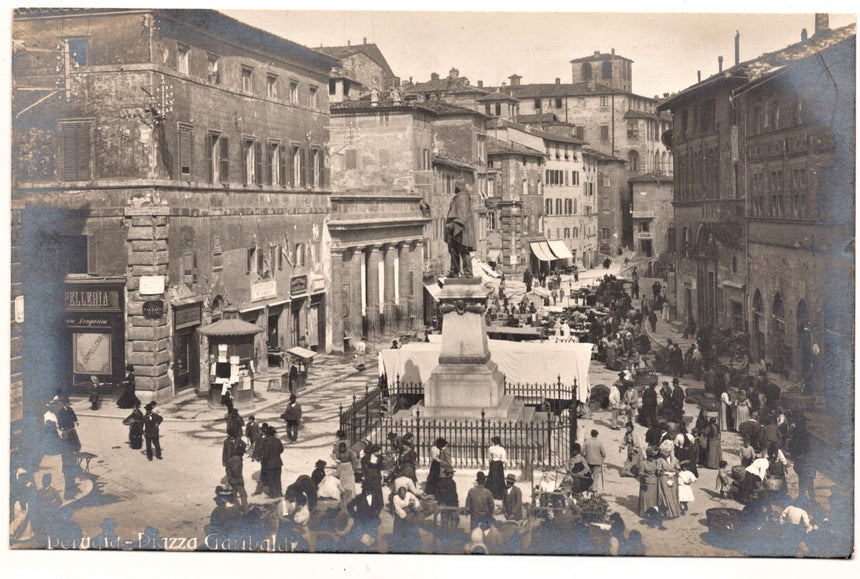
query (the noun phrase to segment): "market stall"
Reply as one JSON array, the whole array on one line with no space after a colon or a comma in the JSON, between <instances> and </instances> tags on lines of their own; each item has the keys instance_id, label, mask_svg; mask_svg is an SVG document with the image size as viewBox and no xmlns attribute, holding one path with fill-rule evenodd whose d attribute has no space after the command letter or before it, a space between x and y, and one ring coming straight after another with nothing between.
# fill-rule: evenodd
<instances>
[{"instance_id":1,"label":"market stall","mask_svg":"<svg viewBox=\"0 0 860 579\"><path fill-rule=\"evenodd\" d=\"M285 354L289 356L289 378L288 387L291 393L298 393L299 390L303 389L306 384L307 376L311 365L316 354L314 351L297 346L287 350Z\"/></svg>"},{"instance_id":2,"label":"market stall","mask_svg":"<svg viewBox=\"0 0 860 579\"><path fill-rule=\"evenodd\" d=\"M234 406L248 405L253 404L254 397L253 374L254 336L264 329L238 318L238 312L227 310L224 314L224 318L199 329L200 334L207 337L209 341L210 363L208 401L212 408L226 403L226 397L232 400Z\"/></svg>"}]
</instances>

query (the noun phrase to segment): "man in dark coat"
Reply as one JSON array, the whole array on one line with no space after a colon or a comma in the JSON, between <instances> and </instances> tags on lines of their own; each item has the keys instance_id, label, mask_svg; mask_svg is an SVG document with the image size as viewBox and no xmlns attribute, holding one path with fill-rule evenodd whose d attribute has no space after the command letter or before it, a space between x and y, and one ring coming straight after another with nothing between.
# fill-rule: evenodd
<instances>
[{"instance_id":1,"label":"man in dark coat","mask_svg":"<svg viewBox=\"0 0 860 579\"><path fill-rule=\"evenodd\" d=\"M656 383L652 383L645 390L642 395L641 412L645 426L650 428L656 425L657 421L657 410L658 404L656 387Z\"/></svg>"},{"instance_id":2,"label":"man in dark coat","mask_svg":"<svg viewBox=\"0 0 860 579\"><path fill-rule=\"evenodd\" d=\"M145 407L146 412L144 418L144 433L146 444L146 451L148 460L153 461L153 445L155 449L155 455L157 459L162 459L162 454L159 437L159 426L163 420L161 416L153 411L153 407L157 404L153 401L148 403Z\"/></svg>"},{"instance_id":3,"label":"man in dark coat","mask_svg":"<svg viewBox=\"0 0 860 579\"><path fill-rule=\"evenodd\" d=\"M685 393L679 382L679 378L674 378L671 399L676 422L680 422L681 418L683 415L683 406L685 398Z\"/></svg>"},{"instance_id":4,"label":"man in dark coat","mask_svg":"<svg viewBox=\"0 0 860 579\"><path fill-rule=\"evenodd\" d=\"M456 483L453 478L454 473L454 469L447 465L443 470L441 478L437 482L435 488L435 497L439 506L452 507L459 507L459 500ZM447 528L456 528L459 523L459 515L456 510L443 510L440 515L440 522L442 527Z\"/></svg>"},{"instance_id":5,"label":"man in dark coat","mask_svg":"<svg viewBox=\"0 0 860 579\"><path fill-rule=\"evenodd\" d=\"M503 501L506 519L516 521L522 520L523 516L523 508L522 493L520 489L515 485L516 477L513 473L509 473L506 477L506 493Z\"/></svg>"},{"instance_id":6,"label":"man in dark coat","mask_svg":"<svg viewBox=\"0 0 860 579\"><path fill-rule=\"evenodd\" d=\"M494 498L491 491L485 486L486 480L486 476L483 471L478 471L475 485L468 491L465 503L465 507L470 515L470 531L475 529L484 521L493 523L493 515L495 508Z\"/></svg>"},{"instance_id":7,"label":"man in dark coat","mask_svg":"<svg viewBox=\"0 0 860 579\"><path fill-rule=\"evenodd\" d=\"M233 437L241 437L243 432L244 425L244 421L239 414L237 409L231 407L228 411L226 418L226 427L227 435Z\"/></svg>"},{"instance_id":8,"label":"man in dark coat","mask_svg":"<svg viewBox=\"0 0 860 579\"><path fill-rule=\"evenodd\" d=\"M287 435L290 442L296 442L300 423L302 416L302 409L300 404L298 403L295 395L291 395L287 406L281 416L287 422Z\"/></svg>"},{"instance_id":9,"label":"man in dark coat","mask_svg":"<svg viewBox=\"0 0 860 579\"><path fill-rule=\"evenodd\" d=\"M459 183L455 187L455 195L450 204L445 226L444 239L448 245L451 262L451 267L448 277L473 277L470 252L476 248L476 236L475 223L470 195L470 188L467 184Z\"/></svg>"},{"instance_id":10,"label":"man in dark coat","mask_svg":"<svg viewBox=\"0 0 860 579\"><path fill-rule=\"evenodd\" d=\"M260 457L261 467L260 479L267 493L270 498L278 498L282 495L281 476L283 463L281 458L284 448L282 443L276 434L274 427L268 426L267 434L261 444L262 448Z\"/></svg>"}]
</instances>

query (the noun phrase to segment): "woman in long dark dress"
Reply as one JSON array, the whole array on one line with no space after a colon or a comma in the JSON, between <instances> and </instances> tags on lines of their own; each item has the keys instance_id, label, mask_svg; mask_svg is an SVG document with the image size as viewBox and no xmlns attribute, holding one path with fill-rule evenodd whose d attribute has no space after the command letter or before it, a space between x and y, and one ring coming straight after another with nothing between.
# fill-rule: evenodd
<instances>
[{"instance_id":1,"label":"woman in long dark dress","mask_svg":"<svg viewBox=\"0 0 860 579\"><path fill-rule=\"evenodd\" d=\"M497 436L491 437L492 446L489 447L488 452L490 461L489 466L489 473L486 483L486 487L492 492L494 499L501 500L506 496L506 490L504 468L507 458L505 449L501 445L501 439Z\"/></svg>"},{"instance_id":2,"label":"woman in long dark dress","mask_svg":"<svg viewBox=\"0 0 860 579\"><path fill-rule=\"evenodd\" d=\"M140 408L140 402L139 400L135 403L133 412L123 420L123 424L129 426L129 443L131 449L142 449L142 439L144 427L144 416Z\"/></svg>"},{"instance_id":3,"label":"woman in long dark dress","mask_svg":"<svg viewBox=\"0 0 860 579\"><path fill-rule=\"evenodd\" d=\"M640 476L639 511L639 515L644 518L648 509L658 506L657 475L657 462L656 464L657 450L653 447L646 448L646 459L643 464Z\"/></svg>"},{"instance_id":4,"label":"woman in long dark dress","mask_svg":"<svg viewBox=\"0 0 860 579\"><path fill-rule=\"evenodd\" d=\"M666 517L671 518L679 517L681 514L680 504L678 496L678 481L679 463L667 450L661 449L660 454L656 461L657 473L657 489L658 505L666 509Z\"/></svg>"},{"instance_id":5,"label":"woman in long dark dress","mask_svg":"<svg viewBox=\"0 0 860 579\"><path fill-rule=\"evenodd\" d=\"M123 391L116 403L117 407L124 409L133 408L140 405L140 402L135 393L135 380L134 369L132 365L126 365L126 375L123 381Z\"/></svg>"},{"instance_id":6,"label":"woman in long dark dress","mask_svg":"<svg viewBox=\"0 0 860 579\"><path fill-rule=\"evenodd\" d=\"M711 469L718 469L720 461L722 460L721 445L721 435L716 418L710 418L707 433L707 451L705 467Z\"/></svg>"}]
</instances>

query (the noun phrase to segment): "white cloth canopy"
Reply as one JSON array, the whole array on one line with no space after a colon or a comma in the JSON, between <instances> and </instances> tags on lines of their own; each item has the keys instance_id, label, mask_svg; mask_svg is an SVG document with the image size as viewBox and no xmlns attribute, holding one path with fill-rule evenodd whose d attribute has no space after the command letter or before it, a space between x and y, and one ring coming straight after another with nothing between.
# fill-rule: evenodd
<instances>
[{"instance_id":1,"label":"white cloth canopy","mask_svg":"<svg viewBox=\"0 0 860 579\"><path fill-rule=\"evenodd\" d=\"M518 342L499 340L489 340L491 358L505 375L508 383L556 383L560 377L563 385L571 385L576 378L578 389L578 400L587 400L590 387L588 375L593 345L588 343ZM398 349L384 349L379 352L379 375L385 374L389 385L393 385L399 375L401 383L425 384L437 365L441 343L408 343Z\"/></svg>"},{"instance_id":2,"label":"white cloth canopy","mask_svg":"<svg viewBox=\"0 0 860 579\"><path fill-rule=\"evenodd\" d=\"M547 242L553 254L559 259L572 259L573 255L562 240L551 240Z\"/></svg>"}]
</instances>

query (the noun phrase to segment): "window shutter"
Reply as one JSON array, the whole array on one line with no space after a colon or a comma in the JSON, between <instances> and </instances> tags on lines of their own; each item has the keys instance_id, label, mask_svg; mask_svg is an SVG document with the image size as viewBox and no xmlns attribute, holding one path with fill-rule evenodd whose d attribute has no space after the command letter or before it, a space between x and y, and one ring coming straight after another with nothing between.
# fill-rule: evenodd
<instances>
[{"instance_id":1,"label":"window shutter","mask_svg":"<svg viewBox=\"0 0 860 579\"><path fill-rule=\"evenodd\" d=\"M192 150L193 141L192 138L192 131L190 127L180 127L179 131L180 165L180 177L191 177Z\"/></svg>"},{"instance_id":2,"label":"window shutter","mask_svg":"<svg viewBox=\"0 0 860 579\"><path fill-rule=\"evenodd\" d=\"M308 184L312 189L315 185L316 157L315 151L309 151L309 157L310 161L308 164Z\"/></svg>"},{"instance_id":3,"label":"window shutter","mask_svg":"<svg viewBox=\"0 0 860 579\"><path fill-rule=\"evenodd\" d=\"M63 163L62 176L64 181L73 181L77 180L77 157L78 155L77 126L73 125L64 125L62 129L62 141Z\"/></svg>"},{"instance_id":4,"label":"window shutter","mask_svg":"<svg viewBox=\"0 0 860 579\"><path fill-rule=\"evenodd\" d=\"M89 235L85 236L87 247L86 246L87 262L87 274L94 275L98 273L98 249L97 236Z\"/></svg>"},{"instance_id":5,"label":"window shutter","mask_svg":"<svg viewBox=\"0 0 860 579\"><path fill-rule=\"evenodd\" d=\"M215 183L215 160L213 157L213 149L217 141L217 135L210 135L207 136L206 143L206 159L208 175L208 181L211 183Z\"/></svg>"},{"instance_id":6,"label":"window shutter","mask_svg":"<svg viewBox=\"0 0 860 579\"><path fill-rule=\"evenodd\" d=\"M90 126L87 124L83 124L76 127L78 147L77 148L77 180L89 180L91 174L90 167L90 151L91 147L90 138Z\"/></svg>"},{"instance_id":7,"label":"window shutter","mask_svg":"<svg viewBox=\"0 0 860 579\"><path fill-rule=\"evenodd\" d=\"M248 164L247 160L248 154L248 150L251 145L250 141L243 141L242 153L242 157L243 177L243 184L248 185L249 183Z\"/></svg>"},{"instance_id":8,"label":"window shutter","mask_svg":"<svg viewBox=\"0 0 860 579\"><path fill-rule=\"evenodd\" d=\"M300 171L301 187L307 186L307 153L308 153L307 149L300 149Z\"/></svg>"},{"instance_id":9,"label":"window shutter","mask_svg":"<svg viewBox=\"0 0 860 579\"><path fill-rule=\"evenodd\" d=\"M221 165L220 170L221 183L227 183L229 180L229 142L227 137L222 135L219 140L220 142L220 161Z\"/></svg>"},{"instance_id":10,"label":"window shutter","mask_svg":"<svg viewBox=\"0 0 860 579\"><path fill-rule=\"evenodd\" d=\"M279 185L286 188L287 178L287 167L286 148L284 145L280 145L279 148Z\"/></svg>"},{"instance_id":11,"label":"window shutter","mask_svg":"<svg viewBox=\"0 0 860 579\"><path fill-rule=\"evenodd\" d=\"M257 185L262 185L264 177L263 175L264 161L262 149L262 143L258 141L254 143L255 162L255 166L256 178L255 180Z\"/></svg>"}]
</instances>

